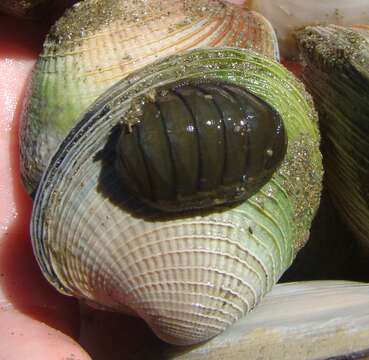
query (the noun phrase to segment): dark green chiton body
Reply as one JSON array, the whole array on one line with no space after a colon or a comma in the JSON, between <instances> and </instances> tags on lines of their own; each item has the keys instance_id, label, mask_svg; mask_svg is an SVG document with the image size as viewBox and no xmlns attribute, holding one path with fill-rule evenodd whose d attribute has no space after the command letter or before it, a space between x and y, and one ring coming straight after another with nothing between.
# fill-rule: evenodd
<instances>
[{"instance_id":1,"label":"dark green chiton body","mask_svg":"<svg viewBox=\"0 0 369 360\"><path fill-rule=\"evenodd\" d=\"M165 211L179 211L204 208L216 205L246 200L268 182L284 158L287 145L287 138L281 117L271 106L245 89L234 84L224 82L191 80L171 83L133 101L131 108L123 122L122 130L117 149L117 167L125 186L145 203Z\"/></svg>"}]
</instances>

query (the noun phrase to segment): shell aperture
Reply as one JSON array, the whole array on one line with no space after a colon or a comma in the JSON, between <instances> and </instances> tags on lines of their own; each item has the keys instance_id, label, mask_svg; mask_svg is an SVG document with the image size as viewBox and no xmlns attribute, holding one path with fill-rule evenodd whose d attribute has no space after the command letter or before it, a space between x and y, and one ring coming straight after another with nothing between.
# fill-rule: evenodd
<instances>
[{"instance_id":1,"label":"shell aperture","mask_svg":"<svg viewBox=\"0 0 369 360\"><path fill-rule=\"evenodd\" d=\"M178 211L203 208L247 199L269 180L285 155L287 139L281 117L270 105L243 88L231 83L192 79L178 82L156 89L133 101L125 119L117 148L117 167L126 187L131 190L141 199L152 206L166 211Z\"/></svg>"}]
</instances>

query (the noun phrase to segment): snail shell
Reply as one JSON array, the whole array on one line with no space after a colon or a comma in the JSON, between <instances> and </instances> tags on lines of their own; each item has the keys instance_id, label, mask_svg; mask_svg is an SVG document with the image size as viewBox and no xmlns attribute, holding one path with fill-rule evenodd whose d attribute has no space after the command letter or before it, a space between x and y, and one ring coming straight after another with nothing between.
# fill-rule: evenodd
<instances>
[{"instance_id":1,"label":"snail shell","mask_svg":"<svg viewBox=\"0 0 369 360\"><path fill-rule=\"evenodd\" d=\"M325 27L309 27L298 34L299 45L306 64L304 71L304 79L315 98L316 103L319 111L322 131L325 137L324 147L327 175L327 184L338 210L365 247L369 250L369 110L369 26L361 26L348 28L333 25Z\"/></svg>"},{"instance_id":2,"label":"snail shell","mask_svg":"<svg viewBox=\"0 0 369 360\"><path fill-rule=\"evenodd\" d=\"M271 106L242 87L218 81L204 81L200 79L171 83L147 93L135 101L123 122L123 130L118 141L117 167L126 187L142 200L157 208L169 211L185 210L209 207L229 202L245 200L267 183L283 159L286 151L287 139L281 117Z\"/></svg>"},{"instance_id":3,"label":"snail shell","mask_svg":"<svg viewBox=\"0 0 369 360\"><path fill-rule=\"evenodd\" d=\"M218 334L253 309L277 281L308 237L311 222L319 203L322 175L322 170L316 114L309 96L299 82L278 63L252 51L228 48L222 49L195 50L155 62L133 73L112 87L94 103L60 146L53 157L37 191L33 210L31 230L35 254L46 278L62 292L111 309L130 312L142 317L159 337L174 344L191 344L201 342ZM115 166L117 141L125 118L136 98L173 83L187 81L200 76L203 81L226 82L245 89L271 106L282 118L288 139L286 154L281 165L268 182L246 201L235 206L177 215L149 209L122 189L122 183Z\"/></svg>"},{"instance_id":4,"label":"snail shell","mask_svg":"<svg viewBox=\"0 0 369 360\"><path fill-rule=\"evenodd\" d=\"M44 44L44 48L37 63L30 87L30 92L23 116L20 133L21 143L21 171L24 184L30 193L34 192L51 156L84 111L100 95L118 80L132 72L160 58L192 48L230 46L251 48L275 59L279 58L278 46L274 30L265 18L254 12L249 12L242 8L216 0L86 0L76 4L53 27Z\"/></svg>"}]
</instances>

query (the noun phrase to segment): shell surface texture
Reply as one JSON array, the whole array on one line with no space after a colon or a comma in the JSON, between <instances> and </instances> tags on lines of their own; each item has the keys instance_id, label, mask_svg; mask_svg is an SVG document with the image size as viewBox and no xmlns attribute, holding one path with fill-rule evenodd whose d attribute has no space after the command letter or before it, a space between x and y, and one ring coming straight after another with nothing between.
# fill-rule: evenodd
<instances>
[{"instance_id":1,"label":"shell surface texture","mask_svg":"<svg viewBox=\"0 0 369 360\"><path fill-rule=\"evenodd\" d=\"M30 193L34 192L50 157L86 108L90 105L109 87L126 75L160 58L193 48L230 46L242 48L251 48L272 58L278 59L279 55L275 32L269 22L262 16L239 7L216 0L86 0L76 4L53 27L44 44L43 51L37 63L29 88L29 96L23 115L20 134L21 142L21 171L24 184Z\"/></svg>"},{"instance_id":2,"label":"shell surface texture","mask_svg":"<svg viewBox=\"0 0 369 360\"><path fill-rule=\"evenodd\" d=\"M198 343L214 337L253 309L278 280L309 236L309 229L320 199L322 169L316 114L310 97L296 78L278 63L265 56L250 50L225 48L194 50L160 60L132 73L105 92L89 109L63 142L54 155L36 193L31 228L34 251L45 276L59 291L107 308L134 313L144 319L158 336L168 342L182 345ZM244 202L201 210L176 213L166 212L147 206L130 194L118 172L119 136L134 134L138 126L153 126L158 119L152 112L134 111L137 100L148 97L150 107L158 100L156 92L164 90L163 103L172 90L190 93L174 100L182 107L187 100L191 108L207 100L209 104L200 106L188 120L193 121L198 110L209 112L220 90L227 87L236 92L242 89L245 96L271 114L254 122L262 127L263 119L281 118L288 141L285 153L272 162L275 171L265 177L257 190ZM197 145L207 147L206 141L212 142L214 163L225 156L225 151L217 151L219 133L223 150L229 135L240 141L238 124L233 125L228 133L225 125L219 129L211 123L203 140L196 134L195 143L187 146L188 155L200 162L209 161L201 157ZM171 133L156 130L154 145L163 145L163 151L176 150L166 142L172 135L181 145L188 139L174 132L181 128L187 136L195 136L187 131L181 115ZM201 81L196 85L209 91L217 84L211 99L194 92L194 81ZM160 178L163 164L156 162L154 151L147 151L155 157L149 160L157 170L155 177ZM229 174L239 176L239 170L231 168L239 163L229 159L225 163L230 166ZM194 168L185 174L186 159L178 176L193 176ZM175 163L170 159L165 166L173 166L166 173L172 173L179 162L177 158ZM242 112L245 108L235 101L232 112ZM137 114L148 114L149 118L137 123ZM230 99L227 94L222 97L224 112ZM129 146L133 152L141 139L135 139ZM267 147L263 145L259 157L264 160ZM140 146L146 146L151 140L144 137ZM213 113L212 118L217 123L220 113ZM242 156L242 145L233 156ZM231 117L239 123L242 113ZM285 145L280 133L278 140ZM232 151L233 142L226 147ZM144 171L135 163L138 172Z\"/></svg>"},{"instance_id":3,"label":"shell surface texture","mask_svg":"<svg viewBox=\"0 0 369 360\"><path fill-rule=\"evenodd\" d=\"M270 105L243 88L230 83L198 80L171 83L154 90L135 100L127 114L117 146L117 168L127 188L146 203L163 210L174 211L198 209L247 199L268 181L282 161L286 151L287 139L281 117Z\"/></svg>"},{"instance_id":4,"label":"shell surface texture","mask_svg":"<svg viewBox=\"0 0 369 360\"><path fill-rule=\"evenodd\" d=\"M247 360L255 360L262 359L269 360L278 359L291 360L302 359L306 360L327 359L367 359L369 355L368 343L369 331L369 285L365 283L338 281L309 281L284 284L277 284L260 305L248 316L244 318L221 334L208 342L190 348L166 347L162 345L144 349L132 359L193 360L244 360L247 353Z\"/></svg>"},{"instance_id":5,"label":"shell surface texture","mask_svg":"<svg viewBox=\"0 0 369 360\"><path fill-rule=\"evenodd\" d=\"M304 71L304 78L315 99L320 115L321 128L324 135L324 152L328 186L338 210L365 247L369 250L369 26L362 25L348 28L338 26L318 27L309 27L298 34L299 43L306 65Z\"/></svg>"}]
</instances>

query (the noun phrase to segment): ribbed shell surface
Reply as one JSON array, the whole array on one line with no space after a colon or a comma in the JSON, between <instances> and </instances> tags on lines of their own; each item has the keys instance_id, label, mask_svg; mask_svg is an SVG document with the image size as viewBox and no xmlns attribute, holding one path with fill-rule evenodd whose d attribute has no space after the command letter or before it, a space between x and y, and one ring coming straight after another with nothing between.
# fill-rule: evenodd
<instances>
[{"instance_id":1,"label":"ribbed shell surface","mask_svg":"<svg viewBox=\"0 0 369 360\"><path fill-rule=\"evenodd\" d=\"M30 87L29 98L25 108L21 128L21 170L24 183L30 192L34 191L51 155L89 105L110 86L133 71L160 58L193 48L232 46L243 48L251 48L272 58L279 59L279 54L276 36L269 22L259 14L216 0L86 0L77 4L61 18L52 30L45 42L43 51L37 63Z\"/></svg>"},{"instance_id":2,"label":"ribbed shell surface","mask_svg":"<svg viewBox=\"0 0 369 360\"><path fill-rule=\"evenodd\" d=\"M304 71L304 79L314 97L319 111L322 131L325 140L323 149L326 162L327 182L328 188L339 211L354 232L362 241L365 247L369 250L369 26L362 26L347 28L333 25L326 27L310 27L299 34L299 41L306 64Z\"/></svg>"},{"instance_id":3,"label":"ribbed shell surface","mask_svg":"<svg viewBox=\"0 0 369 360\"><path fill-rule=\"evenodd\" d=\"M247 199L267 182L280 164L286 152L287 139L281 117L270 105L243 88L230 83L200 80L171 83L132 102L131 110L123 121L122 129L117 146L117 168L126 188L130 189L136 196L151 206L168 211L199 209Z\"/></svg>"},{"instance_id":4,"label":"ribbed shell surface","mask_svg":"<svg viewBox=\"0 0 369 360\"><path fill-rule=\"evenodd\" d=\"M305 282L300 281L291 283L277 284L254 312L212 340L191 348L173 347L167 345L167 350L160 342L158 347L141 346L141 351L133 359L168 360L249 360L272 359L295 360L299 359L310 360L324 359L339 360L367 359L369 355L369 285L365 283L340 281L311 281Z\"/></svg>"},{"instance_id":5,"label":"ribbed shell surface","mask_svg":"<svg viewBox=\"0 0 369 360\"><path fill-rule=\"evenodd\" d=\"M255 307L265 293L269 291L292 261L297 251L307 239L312 218L318 205L322 174L316 118L310 99L299 82L280 65L253 52L231 49L218 50L194 51L147 66L116 85L96 102L59 148L43 178L36 196L32 220L32 239L36 256L47 279L63 292L108 307L120 310L128 308L143 318L162 339L175 344L191 344L200 342L215 336ZM203 78L236 82L264 99L280 113L284 121L289 138L287 153L281 167L267 184L244 203L230 208L219 208L209 212L199 212L168 216L159 211L149 210L122 190L114 165L114 156L120 121L129 108L131 99L153 88L186 78L197 77L200 73Z\"/></svg>"}]
</instances>

